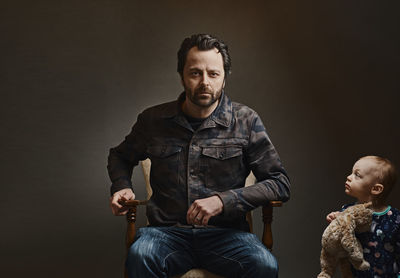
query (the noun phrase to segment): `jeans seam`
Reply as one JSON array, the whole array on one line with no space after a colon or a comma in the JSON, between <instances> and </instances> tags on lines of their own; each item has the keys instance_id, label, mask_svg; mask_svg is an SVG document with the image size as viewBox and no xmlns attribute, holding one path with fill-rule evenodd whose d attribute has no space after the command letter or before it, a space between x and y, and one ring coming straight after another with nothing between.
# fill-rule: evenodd
<instances>
[{"instance_id":1,"label":"jeans seam","mask_svg":"<svg viewBox=\"0 0 400 278\"><path fill-rule=\"evenodd\" d=\"M227 259L225 260L232 261L238 263L242 271L244 269L241 262L236 260L235 259L226 257L215 252L211 251L205 251L204 249L204 251L200 249L200 250L197 251L205 253L210 253L222 258Z\"/></svg>"},{"instance_id":2,"label":"jeans seam","mask_svg":"<svg viewBox=\"0 0 400 278\"><path fill-rule=\"evenodd\" d=\"M168 257L176 253L186 251L191 249L188 248L184 248L186 249L178 250L174 251L170 253L166 256L165 257L163 261L163 269L167 268L166 267L166 261Z\"/></svg>"}]
</instances>

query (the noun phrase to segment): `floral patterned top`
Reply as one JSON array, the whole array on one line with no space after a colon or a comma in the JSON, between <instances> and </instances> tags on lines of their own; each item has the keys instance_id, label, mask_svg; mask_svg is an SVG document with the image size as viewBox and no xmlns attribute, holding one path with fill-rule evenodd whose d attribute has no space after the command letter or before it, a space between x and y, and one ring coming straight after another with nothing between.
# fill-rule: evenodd
<instances>
[{"instance_id":1,"label":"floral patterned top","mask_svg":"<svg viewBox=\"0 0 400 278\"><path fill-rule=\"evenodd\" d=\"M400 212L398 209L388 206L386 210L382 212L373 212L373 219L370 232L361 233L356 235L363 247L364 259L369 262L371 266L369 270L365 271L358 271L352 267L352 270L354 277L371 278L400 278ZM343 210L352 205L346 205L341 209Z\"/></svg>"}]
</instances>

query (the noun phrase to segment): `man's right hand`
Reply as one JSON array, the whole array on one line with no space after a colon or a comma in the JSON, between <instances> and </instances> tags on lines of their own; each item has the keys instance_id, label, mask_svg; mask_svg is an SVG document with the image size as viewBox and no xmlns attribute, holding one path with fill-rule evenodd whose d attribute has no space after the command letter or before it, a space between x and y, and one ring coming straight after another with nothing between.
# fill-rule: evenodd
<instances>
[{"instance_id":1,"label":"man's right hand","mask_svg":"<svg viewBox=\"0 0 400 278\"><path fill-rule=\"evenodd\" d=\"M110 197L110 206L113 214L116 216L126 215L128 208L123 207L121 204L123 201L135 199L135 195L131 189L130 188L126 188L121 190L114 193L112 197Z\"/></svg>"}]
</instances>

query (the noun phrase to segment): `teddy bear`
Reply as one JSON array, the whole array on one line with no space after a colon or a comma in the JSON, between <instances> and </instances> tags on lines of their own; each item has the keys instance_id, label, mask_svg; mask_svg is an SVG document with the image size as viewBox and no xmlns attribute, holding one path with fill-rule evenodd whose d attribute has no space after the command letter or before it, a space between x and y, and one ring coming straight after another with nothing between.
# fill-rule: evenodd
<instances>
[{"instance_id":1,"label":"teddy bear","mask_svg":"<svg viewBox=\"0 0 400 278\"><path fill-rule=\"evenodd\" d=\"M320 261L321 267L321 271L317 278L329 278L333 275L338 264L339 264L342 275L342 277L347 278L353 277L351 271L350 262L357 270L368 270L370 266L368 262L364 260L363 253L363 249L358 239L356 238L355 233L360 233L369 231L372 223L372 217L373 211L369 208L373 205L370 201L369 203L357 204L349 207L342 212L338 214L336 218L331 222L325 230L322 236L322 247Z\"/></svg>"}]
</instances>

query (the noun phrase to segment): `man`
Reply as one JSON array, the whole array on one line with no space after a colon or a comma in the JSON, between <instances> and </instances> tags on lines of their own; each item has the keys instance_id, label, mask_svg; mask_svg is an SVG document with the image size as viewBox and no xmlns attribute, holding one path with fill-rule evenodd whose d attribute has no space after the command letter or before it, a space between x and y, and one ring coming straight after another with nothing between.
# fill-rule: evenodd
<instances>
[{"instance_id":1,"label":"man","mask_svg":"<svg viewBox=\"0 0 400 278\"><path fill-rule=\"evenodd\" d=\"M151 158L151 183L153 194L147 207L148 227L139 229L135 243L131 247L126 261L129 277L168 277L186 272L192 268L204 268L214 273L227 277L277 277L277 262L272 255L253 234L248 233L249 227L245 219L246 212L274 200L288 201L290 192L288 177L258 115L251 109L241 104L230 101L223 91L231 63L227 46L217 38L202 33L185 38L178 53L178 71L185 91L179 96L178 100L149 108L140 114L131 132L119 146L110 150L108 169L111 180L111 209L116 216L126 214L126 208L120 205L121 201L135 198L130 181L133 167L146 158ZM251 170L259 182L244 189L245 180Z\"/></svg>"}]
</instances>

